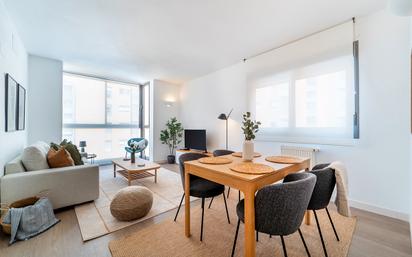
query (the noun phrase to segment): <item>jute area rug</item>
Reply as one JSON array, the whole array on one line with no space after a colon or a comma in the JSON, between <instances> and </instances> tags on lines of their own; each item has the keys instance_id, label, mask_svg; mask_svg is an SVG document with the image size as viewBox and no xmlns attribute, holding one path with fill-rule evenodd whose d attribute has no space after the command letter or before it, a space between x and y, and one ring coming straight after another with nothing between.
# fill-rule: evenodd
<instances>
[{"instance_id":1,"label":"jute area rug","mask_svg":"<svg viewBox=\"0 0 412 257\"><path fill-rule=\"evenodd\" d=\"M153 194L153 203L151 211L143 218L129 222L124 222L116 220L110 213L110 203L114 196L119 190L128 186L127 180L118 174L114 179L112 166L100 168L100 194L98 199L93 202L76 206L75 211L78 221L83 241L90 240L127 227L166 212L177 207L183 194L183 190L179 174L169 170L162 168L158 170L158 178L157 183L154 183L154 177L150 177L133 181L132 185L144 186L151 190Z\"/></svg>"},{"instance_id":2,"label":"jute area rug","mask_svg":"<svg viewBox=\"0 0 412 257\"><path fill-rule=\"evenodd\" d=\"M199 205L191 206L191 238L184 237L184 208L179 215L177 222L173 222L172 217L168 220L136 232L122 239L114 240L108 244L113 257L184 257L188 256L205 257L230 257L236 227L237 217L235 213L236 200L233 193L229 201L231 224L227 223L222 197L215 199L211 209L206 209L205 214L203 242L199 240L201 212ZM356 218L348 218L340 216L336 211L330 211L340 238L340 242L337 241L325 211L319 211L319 218L327 249L330 257L343 257L347 256L356 224ZM283 256L281 241L279 236L269 238L267 234L259 233L259 240L256 244L256 256ZM312 257L324 256L323 250L314 218L310 226L302 224L301 229ZM289 257L303 257L307 256L303 245L297 232L284 238ZM244 224L241 223L235 256L243 256L244 232Z\"/></svg>"}]
</instances>

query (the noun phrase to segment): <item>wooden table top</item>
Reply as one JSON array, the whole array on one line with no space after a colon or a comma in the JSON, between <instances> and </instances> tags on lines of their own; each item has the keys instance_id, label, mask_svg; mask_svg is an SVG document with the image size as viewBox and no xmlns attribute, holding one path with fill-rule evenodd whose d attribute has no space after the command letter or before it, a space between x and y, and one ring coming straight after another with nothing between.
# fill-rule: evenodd
<instances>
[{"instance_id":1,"label":"wooden table top","mask_svg":"<svg viewBox=\"0 0 412 257\"><path fill-rule=\"evenodd\" d=\"M228 176L233 178L251 182L257 180L261 179L267 176L271 176L274 174L286 171L289 168L298 164L280 164L266 161L265 158L267 156L263 156L253 159L253 162L258 163L264 164L274 168L273 172L266 174L260 174L256 175L252 174L245 174L237 172L231 170L230 167L236 164L243 163L243 158L235 157L231 155L226 155L224 156L220 156L233 160L233 162L229 164L218 165L214 165L206 164L201 163L197 160L185 162L188 167L196 167L208 170L224 176ZM308 158L303 158L301 163L303 171L305 168L305 164L311 160Z\"/></svg>"},{"instance_id":2,"label":"wooden table top","mask_svg":"<svg viewBox=\"0 0 412 257\"><path fill-rule=\"evenodd\" d=\"M136 162L132 164L130 160L126 161L121 158L118 159L116 159L112 160L112 163L128 171L144 171L156 169L160 169L161 166L159 164L145 160L140 158L136 158ZM146 166L139 167L138 165L144 163L145 165Z\"/></svg>"}]
</instances>

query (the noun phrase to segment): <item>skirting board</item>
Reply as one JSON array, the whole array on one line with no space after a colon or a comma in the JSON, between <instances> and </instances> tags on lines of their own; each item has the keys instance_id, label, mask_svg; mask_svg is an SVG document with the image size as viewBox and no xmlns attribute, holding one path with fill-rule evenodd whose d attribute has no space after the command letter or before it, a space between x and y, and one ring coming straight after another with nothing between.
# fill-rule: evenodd
<instances>
[{"instance_id":1,"label":"skirting board","mask_svg":"<svg viewBox=\"0 0 412 257\"><path fill-rule=\"evenodd\" d=\"M349 203L350 207L351 207L371 212L377 214L389 217L400 220L405 221L409 223L410 222L409 215L408 213L404 213L377 206L363 202L349 199ZM336 198L336 187L331 198L331 204L334 204L334 202Z\"/></svg>"},{"instance_id":2,"label":"skirting board","mask_svg":"<svg viewBox=\"0 0 412 257\"><path fill-rule=\"evenodd\" d=\"M398 212L393 210L388 209L361 202L353 200L349 200L350 204L350 206L356 208L360 209L374 213L393 218L408 222L409 224L409 214L407 213Z\"/></svg>"}]
</instances>

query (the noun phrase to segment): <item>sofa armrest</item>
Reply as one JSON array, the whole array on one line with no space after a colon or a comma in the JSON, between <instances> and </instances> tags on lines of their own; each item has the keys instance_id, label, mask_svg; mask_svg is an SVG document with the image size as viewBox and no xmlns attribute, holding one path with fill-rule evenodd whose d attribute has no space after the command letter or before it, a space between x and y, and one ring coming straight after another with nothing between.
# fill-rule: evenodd
<instances>
[{"instance_id":1,"label":"sofa armrest","mask_svg":"<svg viewBox=\"0 0 412 257\"><path fill-rule=\"evenodd\" d=\"M47 196L50 200L54 209L77 204L97 199L99 195L99 169L97 165L83 165L79 166L73 166L61 168L49 169L35 171L23 172L6 175L1 178L1 202L9 204L17 200L28 197L34 196L39 194Z\"/></svg>"}]
</instances>

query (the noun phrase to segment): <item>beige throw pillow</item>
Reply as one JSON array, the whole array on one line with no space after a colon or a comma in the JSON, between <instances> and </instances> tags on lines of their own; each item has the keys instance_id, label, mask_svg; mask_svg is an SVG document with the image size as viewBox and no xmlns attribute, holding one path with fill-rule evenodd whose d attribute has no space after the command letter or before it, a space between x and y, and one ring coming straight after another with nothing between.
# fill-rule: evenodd
<instances>
[{"instance_id":1,"label":"beige throw pillow","mask_svg":"<svg viewBox=\"0 0 412 257\"><path fill-rule=\"evenodd\" d=\"M34 144L25 148L22 153L21 160L27 172L28 171L33 171L38 170L49 169L49 166L47 160L47 153L49 149L48 145L42 142L38 142Z\"/></svg>"}]
</instances>

